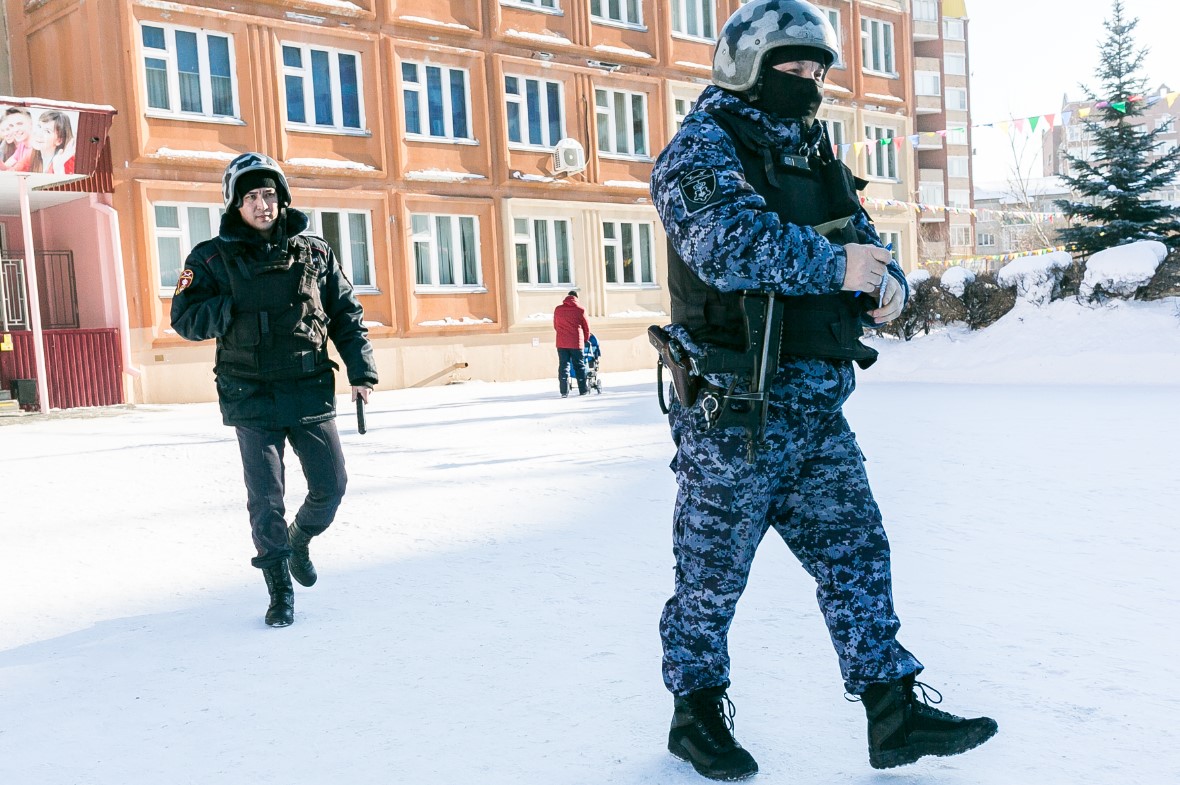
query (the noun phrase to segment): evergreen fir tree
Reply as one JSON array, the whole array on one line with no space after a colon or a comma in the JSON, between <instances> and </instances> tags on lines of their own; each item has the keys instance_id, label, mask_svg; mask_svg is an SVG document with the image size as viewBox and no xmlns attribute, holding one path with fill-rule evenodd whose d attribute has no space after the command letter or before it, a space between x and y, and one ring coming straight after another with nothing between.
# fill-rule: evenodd
<instances>
[{"instance_id":1,"label":"evergreen fir tree","mask_svg":"<svg viewBox=\"0 0 1180 785\"><path fill-rule=\"evenodd\" d=\"M1100 97L1087 87L1082 87L1089 101L1096 102L1095 110L1083 121L1093 144L1093 156L1088 160L1066 153L1064 157L1070 163L1070 173L1063 176L1078 201L1059 200L1055 203L1077 224L1059 231L1060 240L1085 255L1136 240L1155 239L1174 247L1180 246L1180 209L1151 197L1174 183L1180 170L1180 147L1154 157L1160 129L1147 130L1142 123L1136 125L1134 118L1141 116L1148 101L1159 101L1159 96L1147 97L1147 78L1138 74L1147 50L1137 49L1132 36L1139 19L1125 19L1123 0L1113 0L1113 16L1103 22L1108 35L1099 48L1101 61L1095 73L1104 94Z\"/></svg>"}]
</instances>

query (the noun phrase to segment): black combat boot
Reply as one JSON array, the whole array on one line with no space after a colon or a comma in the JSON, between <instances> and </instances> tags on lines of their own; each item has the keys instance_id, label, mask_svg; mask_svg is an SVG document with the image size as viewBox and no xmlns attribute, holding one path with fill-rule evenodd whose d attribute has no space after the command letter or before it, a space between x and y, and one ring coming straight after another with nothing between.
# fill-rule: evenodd
<instances>
[{"instance_id":1,"label":"black combat boot","mask_svg":"<svg viewBox=\"0 0 1180 785\"><path fill-rule=\"evenodd\" d=\"M310 587L315 583L318 577L315 568L310 559L309 550L309 544L312 536L305 533L296 523L291 523L288 528L289 542L293 552L289 562L290 575L303 587Z\"/></svg>"},{"instance_id":2,"label":"black combat boot","mask_svg":"<svg viewBox=\"0 0 1180 785\"><path fill-rule=\"evenodd\" d=\"M675 756L691 763L698 773L710 779L729 781L744 779L757 773L758 767L752 756L737 743L732 733L735 710L726 693L728 683L719 686L700 690L683 697L675 697L673 718L669 734L668 749Z\"/></svg>"},{"instance_id":3,"label":"black combat boot","mask_svg":"<svg viewBox=\"0 0 1180 785\"><path fill-rule=\"evenodd\" d=\"M266 625L278 627L288 626L293 623L293 615L294 593L286 560L262 569L270 597L270 603L265 618Z\"/></svg>"},{"instance_id":4,"label":"black combat boot","mask_svg":"<svg viewBox=\"0 0 1180 785\"><path fill-rule=\"evenodd\" d=\"M943 697L934 689L915 681L913 674L896 681L870 685L860 697L867 713L870 763L874 768L883 769L912 763L924 756L946 756L960 754L982 744L997 732L998 724L988 717L965 719L931 707L928 691L937 695L936 703L940 703ZM915 694L915 686L921 691L921 701Z\"/></svg>"}]
</instances>

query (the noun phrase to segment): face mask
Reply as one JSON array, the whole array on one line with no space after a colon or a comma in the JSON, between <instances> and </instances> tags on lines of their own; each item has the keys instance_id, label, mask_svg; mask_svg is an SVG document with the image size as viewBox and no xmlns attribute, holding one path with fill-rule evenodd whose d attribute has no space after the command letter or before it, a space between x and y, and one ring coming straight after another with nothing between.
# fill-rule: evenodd
<instances>
[{"instance_id":1,"label":"face mask","mask_svg":"<svg viewBox=\"0 0 1180 785\"><path fill-rule=\"evenodd\" d=\"M758 108L781 119L800 119L806 127L810 127L822 102L822 88L815 80L786 73L770 68L765 71L762 77L759 97L750 103Z\"/></svg>"}]
</instances>

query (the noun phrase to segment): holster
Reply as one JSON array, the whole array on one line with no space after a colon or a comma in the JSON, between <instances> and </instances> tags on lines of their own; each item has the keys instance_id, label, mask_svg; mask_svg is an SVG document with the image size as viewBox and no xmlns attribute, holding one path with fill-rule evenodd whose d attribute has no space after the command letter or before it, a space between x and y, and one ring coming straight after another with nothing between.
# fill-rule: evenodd
<instances>
[{"instance_id":1,"label":"holster","mask_svg":"<svg viewBox=\"0 0 1180 785\"><path fill-rule=\"evenodd\" d=\"M672 337L661 326L653 325L648 328L648 339L659 355L662 366L668 369L676 396L683 406L689 407L695 404L700 389L701 379L694 361Z\"/></svg>"}]
</instances>

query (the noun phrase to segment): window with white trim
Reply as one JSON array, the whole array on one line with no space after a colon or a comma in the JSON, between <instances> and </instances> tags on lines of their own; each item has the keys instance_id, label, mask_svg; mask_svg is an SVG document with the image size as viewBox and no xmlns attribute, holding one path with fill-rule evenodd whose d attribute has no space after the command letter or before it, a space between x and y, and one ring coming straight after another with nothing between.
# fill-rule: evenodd
<instances>
[{"instance_id":1,"label":"window with white trim","mask_svg":"<svg viewBox=\"0 0 1180 785\"><path fill-rule=\"evenodd\" d=\"M948 206L956 208L966 209L970 208L970 191L963 189L950 189L947 191L948 197Z\"/></svg>"},{"instance_id":2,"label":"window with white trim","mask_svg":"<svg viewBox=\"0 0 1180 785\"><path fill-rule=\"evenodd\" d=\"M934 182L924 182L919 184L919 202L924 205L943 206L945 200L943 184Z\"/></svg>"},{"instance_id":3,"label":"window with white trim","mask_svg":"<svg viewBox=\"0 0 1180 785\"><path fill-rule=\"evenodd\" d=\"M948 110L968 111L967 94L967 90L962 88L947 87L946 90L946 106Z\"/></svg>"},{"instance_id":4,"label":"window with white trim","mask_svg":"<svg viewBox=\"0 0 1180 785\"><path fill-rule=\"evenodd\" d=\"M645 94L619 90L596 88L597 149L601 152L623 156L642 157L648 154L647 129L647 98Z\"/></svg>"},{"instance_id":5,"label":"window with white trim","mask_svg":"<svg viewBox=\"0 0 1180 785\"><path fill-rule=\"evenodd\" d=\"M712 41L716 39L716 13L714 0L671 0L672 8L672 28L674 32L683 35Z\"/></svg>"},{"instance_id":6,"label":"window with white trim","mask_svg":"<svg viewBox=\"0 0 1180 785\"><path fill-rule=\"evenodd\" d=\"M864 70L891 75L895 75L894 64L894 48L893 23L862 17L861 22L861 35L863 66Z\"/></svg>"},{"instance_id":7,"label":"window with white trim","mask_svg":"<svg viewBox=\"0 0 1180 785\"><path fill-rule=\"evenodd\" d=\"M233 37L199 30L168 25L140 23L147 105L152 110L182 117L236 118L238 100L234 67Z\"/></svg>"},{"instance_id":8,"label":"window with white trim","mask_svg":"<svg viewBox=\"0 0 1180 785\"><path fill-rule=\"evenodd\" d=\"M472 140L470 122L471 112L468 87L469 75L466 69L402 61L401 69L405 127L407 135L412 137L451 140Z\"/></svg>"},{"instance_id":9,"label":"window with white trim","mask_svg":"<svg viewBox=\"0 0 1180 785\"><path fill-rule=\"evenodd\" d=\"M281 48L286 104L286 117L288 126L345 131L361 130L364 126L360 64L361 57L358 52L312 46L284 41Z\"/></svg>"},{"instance_id":10,"label":"window with white trim","mask_svg":"<svg viewBox=\"0 0 1180 785\"><path fill-rule=\"evenodd\" d=\"M887 231L878 231L882 242L889 251L893 259L897 264L901 265L901 235L899 232Z\"/></svg>"},{"instance_id":11,"label":"window with white trim","mask_svg":"<svg viewBox=\"0 0 1180 785\"><path fill-rule=\"evenodd\" d=\"M957 145L968 145L968 135L966 127L961 126L949 128L945 138L948 145L952 144Z\"/></svg>"},{"instance_id":12,"label":"window with white trim","mask_svg":"<svg viewBox=\"0 0 1180 785\"><path fill-rule=\"evenodd\" d=\"M916 71L914 75L914 87L916 95L925 96L941 96L941 76L939 72L935 71Z\"/></svg>"},{"instance_id":13,"label":"window with white trim","mask_svg":"<svg viewBox=\"0 0 1180 785\"><path fill-rule=\"evenodd\" d=\"M653 224L644 222L626 222L604 221L602 226L606 283L618 285L650 285L655 284L653 256Z\"/></svg>"},{"instance_id":14,"label":"window with white trim","mask_svg":"<svg viewBox=\"0 0 1180 785\"><path fill-rule=\"evenodd\" d=\"M519 217L513 219L513 238L518 284L522 286L547 287L552 286L567 288L573 285L571 254L571 222L567 219L554 219Z\"/></svg>"},{"instance_id":15,"label":"window with white trim","mask_svg":"<svg viewBox=\"0 0 1180 785\"><path fill-rule=\"evenodd\" d=\"M966 156L947 156L947 173L949 177L964 178L969 177L969 158Z\"/></svg>"},{"instance_id":16,"label":"window with white trim","mask_svg":"<svg viewBox=\"0 0 1180 785\"><path fill-rule=\"evenodd\" d=\"M1176 131L1175 117L1171 115L1166 115L1155 119L1155 129L1158 133L1165 134L1170 134Z\"/></svg>"},{"instance_id":17,"label":"window with white trim","mask_svg":"<svg viewBox=\"0 0 1180 785\"><path fill-rule=\"evenodd\" d=\"M867 168L868 176L896 180L898 176L897 159L897 149L892 139L895 133L892 128L877 126L865 126L865 132L866 138L869 142ZM880 140L890 140L883 144Z\"/></svg>"},{"instance_id":18,"label":"window with white trim","mask_svg":"<svg viewBox=\"0 0 1180 785\"><path fill-rule=\"evenodd\" d=\"M522 6L528 8L539 8L544 9L557 10L558 6L556 0L500 0L501 5L514 6Z\"/></svg>"},{"instance_id":19,"label":"window with white trim","mask_svg":"<svg viewBox=\"0 0 1180 785\"><path fill-rule=\"evenodd\" d=\"M948 40L958 40L960 41L965 39L965 27L962 19L944 17L943 22L943 37Z\"/></svg>"},{"instance_id":20,"label":"window with white trim","mask_svg":"<svg viewBox=\"0 0 1180 785\"><path fill-rule=\"evenodd\" d=\"M225 211L222 205L158 202L153 204L160 295L172 296L186 260L193 247L216 236L219 230L221 216Z\"/></svg>"},{"instance_id":21,"label":"window with white trim","mask_svg":"<svg viewBox=\"0 0 1180 785\"><path fill-rule=\"evenodd\" d=\"M411 215L411 239L415 263L415 281L419 289L482 289L477 216L415 213Z\"/></svg>"},{"instance_id":22,"label":"window with white trim","mask_svg":"<svg viewBox=\"0 0 1180 785\"><path fill-rule=\"evenodd\" d=\"M629 26L642 26L641 0L591 0L591 20L616 23Z\"/></svg>"},{"instance_id":23,"label":"window with white trim","mask_svg":"<svg viewBox=\"0 0 1180 785\"><path fill-rule=\"evenodd\" d=\"M841 145L845 143L845 126L844 121L823 119L821 121L826 129L829 140L833 145Z\"/></svg>"},{"instance_id":24,"label":"window with white trim","mask_svg":"<svg viewBox=\"0 0 1180 785\"><path fill-rule=\"evenodd\" d=\"M913 5L913 17L915 21L922 21L937 22L939 9L939 0L914 0Z\"/></svg>"},{"instance_id":25,"label":"window with white trim","mask_svg":"<svg viewBox=\"0 0 1180 785\"><path fill-rule=\"evenodd\" d=\"M956 54L948 53L944 55L944 69L946 74L951 75L966 76L966 56L963 54Z\"/></svg>"},{"instance_id":26,"label":"window with white trim","mask_svg":"<svg viewBox=\"0 0 1180 785\"><path fill-rule=\"evenodd\" d=\"M970 247L972 244L972 228L969 224L964 226L951 226L951 245L954 247Z\"/></svg>"},{"instance_id":27,"label":"window with white trim","mask_svg":"<svg viewBox=\"0 0 1180 785\"><path fill-rule=\"evenodd\" d=\"M992 247L996 245L995 234L990 232L978 232L978 245L982 247Z\"/></svg>"},{"instance_id":28,"label":"window with white trim","mask_svg":"<svg viewBox=\"0 0 1180 785\"><path fill-rule=\"evenodd\" d=\"M315 208L305 211L311 220L305 233L317 235L325 239L332 248L356 290L376 291L372 246L370 213L366 211L351 211Z\"/></svg>"},{"instance_id":29,"label":"window with white trim","mask_svg":"<svg viewBox=\"0 0 1180 785\"><path fill-rule=\"evenodd\" d=\"M825 12L836 34L836 41L843 41L841 30L840 12L835 9L822 8L821 10ZM832 68L845 68L845 63L842 57L832 63Z\"/></svg>"},{"instance_id":30,"label":"window with white trim","mask_svg":"<svg viewBox=\"0 0 1180 785\"><path fill-rule=\"evenodd\" d=\"M564 136L563 102L562 97L563 91L561 82L505 74L504 80L509 143L516 145L552 147Z\"/></svg>"}]
</instances>

